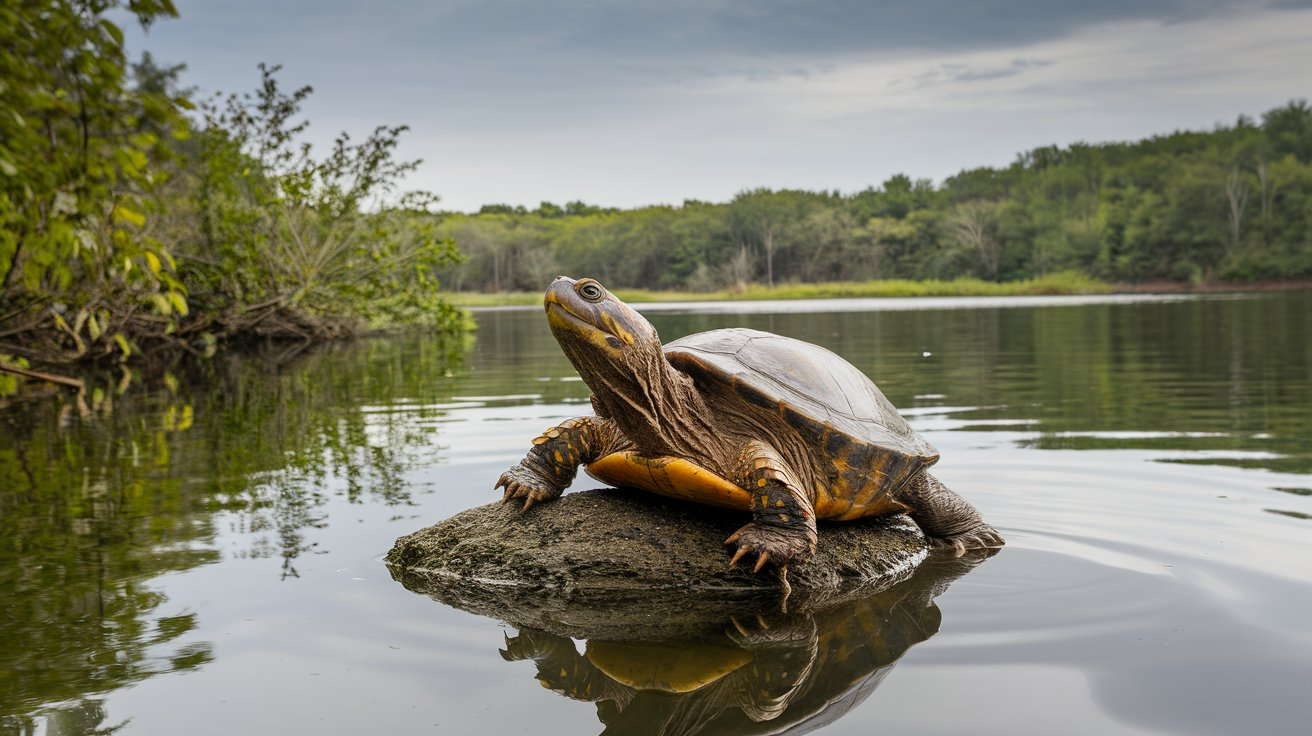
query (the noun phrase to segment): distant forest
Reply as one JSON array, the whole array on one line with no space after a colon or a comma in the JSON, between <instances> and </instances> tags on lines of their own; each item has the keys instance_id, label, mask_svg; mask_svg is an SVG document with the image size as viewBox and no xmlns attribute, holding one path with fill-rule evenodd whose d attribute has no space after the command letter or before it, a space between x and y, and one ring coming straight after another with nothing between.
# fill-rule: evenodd
<instances>
[{"instance_id":1,"label":"distant forest","mask_svg":"<svg viewBox=\"0 0 1312 736\"><path fill-rule=\"evenodd\" d=\"M465 259L438 272L444 287L460 291L536 291L558 273L594 276L610 286L705 291L757 284L972 277L1005 282L1069 270L1112 282L1312 279L1312 106L1300 99L1264 113L1259 122L1245 116L1207 132L1178 132L1137 142L1040 147L1020 155L1009 167L965 170L940 184L899 174L880 185L855 193L757 189L740 193L726 204L687 200L681 205L618 210L571 202L562 206L544 201L537 209L487 204L476 214L444 214L437 233L452 238Z\"/></svg>"}]
</instances>

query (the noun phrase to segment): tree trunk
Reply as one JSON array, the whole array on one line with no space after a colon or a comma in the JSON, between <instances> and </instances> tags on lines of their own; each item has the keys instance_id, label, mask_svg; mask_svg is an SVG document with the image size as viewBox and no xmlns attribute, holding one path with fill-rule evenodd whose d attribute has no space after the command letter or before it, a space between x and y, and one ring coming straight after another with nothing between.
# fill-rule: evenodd
<instances>
[{"instance_id":1,"label":"tree trunk","mask_svg":"<svg viewBox=\"0 0 1312 736\"><path fill-rule=\"evenodd\" d=\"M958 207L953 217L949 220L948 225L963 245L974 248L979 254L984 278L997 279L1001 246L989 232L991 210L977 202L970 202Z\"/></svg>"},{"instance_id":2,"label":"tree trunk","mask_svg":"<svg viewBox=\"0 0 1312 736\"><path fill-rule=\"evenodd\" d=\"M1274 188L1271 184L1266 162L1262 159L1258 161L1256 169L1260 190L1260 210L1262 222L1263 245L1265 249L1270 249L1270 226L1271 202L1274 192Z\"/></svg>"},{"instance_id":3,"label":"tree trunk","mask_svg":"<svg viewBox=\"0 0 1312 736\"><path fill-rule=\"evenodd\" d=\"M1231 244L1230 249L1232 253L1238 250L1242 225L1242 220L1248 196L1248 187L1242 180L1239 167L1235 166L1230 171L1226 179L1225 190L1229 205L1229 217L1231 233Z\"/></svg>"}]
</instances>

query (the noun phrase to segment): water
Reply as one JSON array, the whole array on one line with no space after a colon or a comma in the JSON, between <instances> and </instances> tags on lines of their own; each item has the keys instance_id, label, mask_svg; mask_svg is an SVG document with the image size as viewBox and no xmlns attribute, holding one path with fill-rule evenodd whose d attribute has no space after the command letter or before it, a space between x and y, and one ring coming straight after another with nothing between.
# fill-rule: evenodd
<instances>
[{"instance_id":1,"label":"water","mask_svg":"<svg viewBox=\"0 0 1312 736\"><path fill-rule=\"evenodd\" d=\"M180 376L175 390L114 392L115 374L81 408L67 396L0 407L0 733L228 734L314 730L326 734L394 732L581 734L654 732L658 722L720 734L819 728L824 733L1306 733L1312 707L1312 293L1208 298L938 302L667 308L648 312L665 339L730 324L764 329L825 344L868 373L943 456L935 474L974 503L1009 541L1003 551L965 574L927 569L903 586L782 625L793 639L769 650L734 638L636 651L513 627L414 595L392 579L381 559L396 537L493 499L492 482L545 426L586 411L588 391L561 356L538 310L483 311L470 345L417 338L371 340L317 352L281 367L265 359L228 359ZM594 672L592 662L608 662L611 674L655 656L704 674L734 667L747 651L757 671L793 672L781 713L724 706L723 694L747 668L684 695L647 691ZM583 701L586 682L605 684L614 700Z\"/></svg>"}]
</instances>

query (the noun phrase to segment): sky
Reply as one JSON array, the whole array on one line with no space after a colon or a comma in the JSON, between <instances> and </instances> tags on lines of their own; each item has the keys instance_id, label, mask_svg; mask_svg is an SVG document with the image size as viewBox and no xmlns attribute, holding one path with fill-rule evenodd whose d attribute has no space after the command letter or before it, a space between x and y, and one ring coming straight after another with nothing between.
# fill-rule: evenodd
<instances>
[{"instance_id":1,"label":"sky","mask_svg":"<svg viewBox=\"0 0 1312 736\"><path fill-rule=\"evenodd\" d=\"M304 107L309 139L322 151L341 130L359 140L378 125L409 125L398 155L424 161L404 185L438 194L443 210L473 211L490 202L536 207L542 201L622 207L728 200L740 191L762 187L857 192L901 173L938 182L966 168L1008 165L1021 152L1045 145L1132 140L1183 129L1208 129L1312 95L1312 0L921 0L890 2L879 0L396 0L386 3L339 0L175 0L180 16L129 33L129 54L149 50L160 64L187 64L182 82L204 94L255 90L259 63L280 64L283 88L315 87Z\"/></svg>"}]
</instances>

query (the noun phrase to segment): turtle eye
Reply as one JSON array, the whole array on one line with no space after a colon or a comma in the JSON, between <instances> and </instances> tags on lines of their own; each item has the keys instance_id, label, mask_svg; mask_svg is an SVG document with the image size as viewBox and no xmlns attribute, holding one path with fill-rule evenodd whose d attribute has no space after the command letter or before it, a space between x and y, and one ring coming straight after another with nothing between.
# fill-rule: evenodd
<instances>
[{"instance_id":1,"label":"turtle eye","mask_svg":"<svg viewBox=\"0 0 1312 736\"><path fill-rule=\"evenodd\" d=\"M578 287L578 293L586 300L594 302L600 301L604 294L604 290L596 282L585 282Z\"/></svg>"}]
</instances>

